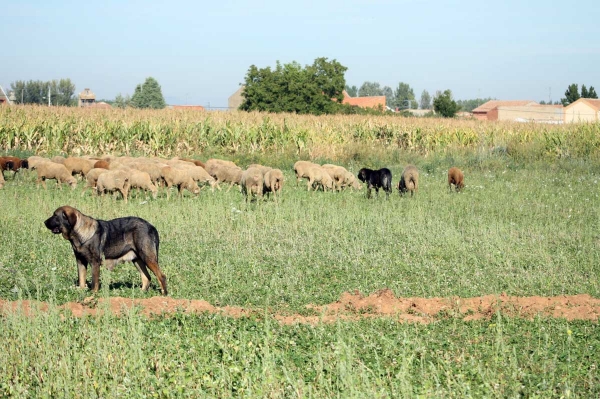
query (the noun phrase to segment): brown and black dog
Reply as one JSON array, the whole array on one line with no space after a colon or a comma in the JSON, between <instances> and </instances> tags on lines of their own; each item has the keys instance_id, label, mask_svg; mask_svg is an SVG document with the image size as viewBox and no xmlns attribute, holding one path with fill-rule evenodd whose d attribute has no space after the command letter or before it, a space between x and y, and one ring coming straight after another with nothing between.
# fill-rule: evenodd
<instances>
[{"instance_id":1,"label":"brown and black dog","mask_svg":"<svg viewBox=\"0 0 600 399\"><path fill-rule=\"evenodd\" d=\"M142 290L148 290L151 279L147 269L151 270L158 279L163 295L167 295L166 278L158 265L159 235L155 227L143 219L135 217L124 217L107 221L94 219L69 206L64 206L57 209L53 215L44 222L45 226L55 234L60 234L71 243L77 261L79 288L86 288L86 277L88 264L92 266L92 290L99 290L100 270L102 263L110 270L118 263L132 261L139 270L142 281Z\"/></svg>"},{"instance_id":2,"label":"brown and black dog","mask_svg":"<svg viewBox=\"0 0 600 399\"><path fill-rule=\"evenodd\" d=\"M450 190L451 190L451 186L454 184L456 192L457 191L458 192L464 188L464 175L462 171L458 168L457 167L453 167L449 169L448 174L448 185Z\"/></svg>"}]
</instances>

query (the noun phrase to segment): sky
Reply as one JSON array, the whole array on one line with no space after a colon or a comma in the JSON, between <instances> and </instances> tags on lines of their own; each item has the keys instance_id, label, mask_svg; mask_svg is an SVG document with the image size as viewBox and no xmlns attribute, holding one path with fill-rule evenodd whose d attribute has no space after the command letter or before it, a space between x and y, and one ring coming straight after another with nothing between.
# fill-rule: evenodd
<instances>
[{"instance_id":1,"label":"sky","mask_svg":"<svg viewBox=\"0 0 600 399\"><path fill-rule=\"evenodd\" d=\"M7 91L15 80L46 80L70 78L76 86L76 93L90 87L98 99L113 99L118 94L132 94L136 86L150 76L158 80L167 103L226 107L228 97L239 88L251 64L261 68L294 61L306 66L319 57L335 59L348 68L345 76L347 84L359 86L366 81L374 81L394 89L402 82L409 83L418 99L424 89L433 95L437 90L451 89L455 99L494 98L505 100L559 100L571 82L600 89L600 6L596 0L582 0L574 3L536 0L524 1L354 0L254 1L232 0L209 1L109 0L95 1L23 0L3 0L0 9L0 83Z\"/></svg>"}]
</instances>

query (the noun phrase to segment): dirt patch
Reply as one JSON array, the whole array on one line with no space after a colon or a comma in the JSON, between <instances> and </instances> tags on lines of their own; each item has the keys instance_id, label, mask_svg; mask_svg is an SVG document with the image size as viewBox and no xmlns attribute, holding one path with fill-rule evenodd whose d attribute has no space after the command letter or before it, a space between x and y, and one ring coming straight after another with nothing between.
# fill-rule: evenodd
<instances>
[{"instance_id":1,"label":"dirt patch","mask_svg":"<svg viewBox=\"0 0 600 399\"><path fill-rule=\"evenodd\" d=\"M337 302L325 305L307 305L307 309L313 316L272 314L273 317L283 324L305 323L310 324L326 323L338 320L357 320L363 318L390 317L402 322L413 322L426 323L446 318L459 318L465 321L490 318L498 311L505 315L513 317L532 318L537 315L544 317L563 318L570 320L590 320L597 321L600 314L600 300L586 294L570 296L542 297L537 296L525 297L509 296L505 294L468 298L396 298L390 289L385 289L365 297L359 293L343 293ZM167 297L156 297L145 299L134 299L118 297L108 298L87 297L83 302L70 302L56 307L78 318L87 315L95 316L107 311L119 315L134 308L146 316L169 314L177 312L196 313L220 313L231 317L258 316L264 315L264 309L250 309L229 306L223 307L216 307L203 300L174 299ZM46 302L26 301L0 301L0 309L2 313L20 311L30 315L40 312L47 312L50 307Z\"/></svg>"}]
</instances>

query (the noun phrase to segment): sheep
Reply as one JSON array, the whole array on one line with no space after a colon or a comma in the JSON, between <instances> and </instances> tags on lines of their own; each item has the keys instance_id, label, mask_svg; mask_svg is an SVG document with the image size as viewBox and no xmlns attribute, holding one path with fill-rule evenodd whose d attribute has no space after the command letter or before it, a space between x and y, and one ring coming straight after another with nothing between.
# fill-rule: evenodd
<instances>
[{"instance_id":1,"label":"sheep","mask_svg":"<svg viewBox=\"0 0 600 399\"><path fill-rule=\"evenodd\" d=\"M258 164L252 164L248 166L248 168L255 167L259 169L260 169L261 173L263 173L263 175L273 168L266 166L265 166Z\"/></svg>"},{"instance_id":2,"label":"sheep","mask_svg":"<svg viewBox=\"0 0 600 399\"><path fill-rule=\"evenodd\" d=\"M99 175L96 185L96 190L98 194L102 195L106 192L112 192L119 191L123 197L125 204L128 200L128 194L130 186L129 179L126 170L115 170L113 171L108 171Z\"/></svg>"},{"instance_id":3,"label":"sheep","mask_svg":"<svg viewBox=\"0 0 600 399\"><path fill-rule=\"evenodd\" d=\"M145 162L137 162L129 164L129 167L135 169L145 172L149 174L152 181L156 186L161 182L162 178L161 169L169 165L158 163Z\"/></svg>"},{"instance_id":4,"label":"sheep","mask_svg":"<svg viewBox=\"0 0 600 399\"><path fill-rule=\"evenodd\" d=\"M95 162L93 168L100 168L108 170L111 162L103 160L99 160Z\"/></svg>"},{"instance_id":5,"label":"sheep","mask_svg":"<svg viewBox=\"0 0 600 399\"><path fill-rule=\"evenodd\" d=\"M161 175L167 187L167 198L169 198L169 189L174 185L178 187L178 195L181 196L183 195L182 190L186 189L196 195L201 191L198 186L185 170L177 169L169 166L161 167Z\"/></svg>"},{"instance_id":6,"label":"sheep","mask_svg":"<svg viewBox=\"0 0 600 399\"><path fill-rule=\"evenodd\" d=\"M212 176L215 178L217 186L220 190L218 183L229 183L228 191L236 184L240 185L242 177L243 171L240 167L231 167L224 165L218 165L213 168L213 172Z\"/></svg>"},{"instance_id":7,"label":"sheep","mask_svg":"<svg viewBox=\"0 0 600 399\"><path fill-rule=\"evenodd\" d=\"M263 175L259 168L252 167L243 172L242 175L240 184L242 188L242 192L244 195L247 203L249 195L253 199L256 197L262 197L263 193L263 186L264 184Z\"/></svg>"},{"instance_id":8,"label":"sheep","mask_svg":"<svg viewBox=\"0 0 600 399\"><path fill-rule=\"evenodd\" d=\"M156 199L158 193L158 189L156 185L154 185L149 174L145 172L135 169L128 169L130 170L125 170L128 176L130 188L136 188L151 192L154 199Z\"/></svg>"},{"instance_id":9,"label":"sheep","mask_svg":"<svg viewBox=\"0 0 600 399\"><path fill-rule=\"evenodd\" d=\"M199 160L196 160L183 158L181 160L188 162L190 162L197 166L199 166L203 168L206 168L205 163Z\"/></svg>"},{"instance_id":10,"label":"sheep","mask_svg":"<svg viewBox=\"0 0 600 399\"><path fill-rule=\"evenodd\" d=\"M192 179L199 184L206 185L204 184L209 184L213 193L215 188L217 185L217 181L210 175L206 171L203 167L192 165L194 164L189 164L189 166L182 167L179 169L185 170Z\"/></svg>"},{"instance_id":11,"label":"sheep","mask_svg":"<svg viewBox=\"0 0 600 399\"><path fill-rule=\"evenodd\" d=\"M316 164L309 161L298 161L294 164L293 168L296 176L296 186L298 186L298 184L301 180L303 178L307 178L308 176L306 173L307 169L314 166L320 166Z\"/></svg>"},{"instance_id":12,"label":"sheep","mask_svg":"<svg viewBox=\"0 0 600 399\"><path fill-rule=\"evenodd\" d=\"M315 191L319 188L314 186L321 186L324 191L333 190L333 181L328 173L325 169L318 165L313 165L303 170L304 177L308 178L307 188L310 192L312 187L315 187Z\"/></svg>"},{"instance_id":13,"label":"sheep","mask_svg":"<svg viewBox=\"0 0 600 399\"><path fill-rule=\"evenodd\" d=\"M93 168L87 173L86 177L86 181L87 183L83 189L82 193L82 197L84 195L88 188L92 188L92 192L96 192L97 181L99 176L104 173L108 172L108 170L103 168Z\"/></svg>"},{"instance_id":14,"label":"sheep","mask_svg":"<svg viewBox=\"0 0 600 399\"><path fill-rule=\"evenodd\" d=\"M270 169L264 174L263 183L263 193L266 193L268 198L272 191L276 199L281 192L283 187L284 178L282 171L279 169Z\"/></svg>"},{"instance_id":15,"label":"sheep","mask_svg":"<svg viewBox=\"0 0 600 399\"><path fill-rule=\"evenodd\" d=\"M351 187L352 189L361 190L362 188L361 184L359 183L353 173L347 171L345 174L344 180L343 187Z\"/></svg>"},{"instance_id":16,"label":"sheep","mask_svg":"<svg viewBox=\"0 0 600 399\"><path fill-rule=\"evenodd\" d=\"M418 189L418 172L417 168L413 165L407 165L404 169L400 178L398 185L399 194L402 195L409 191L411 192L411 198Z\"/></svg>"},{"instance_id":17,"label":"sheep","mask_svg":"<svg viewBox=\"0 0 600 399\"><path fill-rule=\"evenodd\" d=\"M205 162L205 169L211 176L215 177L213 173L214 168L215 168L220 165L221 166L225 166L235 168L239 167L234 163L233 162L219 159L210 159Z\"/></svg>"},{"instance_id":18,"label":"sheep","mask_svg":"<svg viewBox=\"0 0 600 399\"><path fill-rule=\"evenodd\" d=\"M94 166L97 161L84 158L76 157L70 157L64 160L64 166L68 169L71 174L80 174L84 177L89 171L94 168Z\"/></svg>"},{"instance_id":19,"label":"sheep","mask_svg":"<svg viewBox=\"0 0 600 399\"><path fill-rule=\"evenodd\" d=\"M63 164L65 163L66 158L61 156L54 156L54 157L50 159L53 162Z\"/></svg>"},{"instance_id":20,"label":"sheep","mask_svg":"<svg viewBox=\"0 0 600 399\"><path fill-rule=\"evenodd\" d=\"M35 170L37 166L41 163L49 162L53 162L52 161L46 158L38 156L32 156L27 159L28 163L28 168L31 170Z\"/></svg>"},{"instance_id":21,"label":"sheep","mask_svg":"<svg viewBox=\"0 0 600 399\"><path fill-rule=\"evenodd\" d=\"M36 169L37 175L37 185L39 189L40 181L45 189L47 189L45 181L47 179L55 179L57 182L57 186L62 190L61 183L64 182L70 185L74 190L77 185L77 180L75 179L64 165L51 162L45 162L37 165Z\"/></svg>"},{"instance_id":22,"label":"sheep","mask_svg":"<svg viewBox=\"0 0 600 399\"><path fill-rule=\"evenodd\" d=\"M2 189L5 183L5 180L2 173L0 173L0 189Z\"/></svg>"},{"instance_id":23,"label":"sheep","mask_svg":"<svg viewBox=\"0 0 600 399\"><path fill-rule=\"evenodd\" d=\"M347 170L343 167L331 164L326 164L321 167L330 175L330 176L334 183L334 186L337 191L340 191L344 184L346 177Z\"/></svg>"},{"instance_id":24,"label":"sheep","mask_svg":"<svg viewBox=\"0 0 600 399\"><path fill-rule=\"evenodd\" d=\"M448 174L448 186L451 191L452 187L452 183L453 184L455 185L455 190L458 192L464 188L464 175L462 171L458 168L457 167L453 167L449 169Z\"/></svg>"},{"instance_id":25,"label":"sheep","mask_svg":"<svg viewBox=\"0 0 600 399\"><path fill-rule=\"evenodd\" d=\"M13 180L15 177L17 172L21 169L28 169L28 159L21 159L17 157L9 156L0 157L0 166L2 169L2 171L7 170L13 170Z\"/></svg>"}]
</instances>

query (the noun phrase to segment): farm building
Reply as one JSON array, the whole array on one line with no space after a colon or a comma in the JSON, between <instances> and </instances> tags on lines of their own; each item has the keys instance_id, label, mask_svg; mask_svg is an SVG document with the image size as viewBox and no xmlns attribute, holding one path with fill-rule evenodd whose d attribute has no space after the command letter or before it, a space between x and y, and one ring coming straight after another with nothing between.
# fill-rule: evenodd
<instances>
[{"instance_id":1,"label":"farm building","mask_svg":"<svg viewBox=\"0 0 600 399\"><path fill-rule=\"evenodd\" d=\"M343 94L343 98L342 103L360 107L363 108L376 108L380 107L385 110L386 104L386 97L384 96L355 97L351 97L344 89Z\"/></svg>"},{"instance_id":2,"label":"farm building","mask_svg":"<svg viewBox=\"0 0 600 399\"><path fill-rule=\"evenodd\" d=\"M228 99L228 106L229 110L237 110L244 100L245 99L241 96L245 86L241 85L237 91L231 95Z\"/></svg>"},{"instance_id":3,"label":"farm building","mask_svg":"<svg viewBox=\"0 0 600 399\"><path fill-rule=\"evenodd\" d=\"M481 120L498 120L497 117L498 117L497 113L491 113L489 112L499 106L508 107L520 107L532 105L538 105L538 103L534 101L525 100L503 101L495 100L491 100L474 109L472 113L475 118Z\"/></svg>"},{"instance_id":4,"label":"farm building","mask_svg":"<svg viewBox=\"0 0 600 399\"><path fill-rule=\"evenodd\" d=\"M585 122L594 122L600 120L600 100L596 99L581 98L570 104L564 108L564 123Z\"/></svg>"},{"instance_id":5,"label":"farm building","mask_svg":"<svg viewBox=\"0 0 600 399\"><path fill-rule=\"evenodd\" d=\"M10 99L6 94L1 86L0 87L0 105L6 104L10 105L11 104L11 100Z\"/></svg>"},{"instance_id":6,"label":"farm building","mask_svg":"<svg viewBox=\"0 0 600 399\"><path fill-rule=\"evenodd\" d=\"M515 106L510 106L504 105L495 107L488 112L488 120L516 121L519 122L533 122L559 124L563 123L563 105L545 105L533 104L535 105Z\"/></svg>"},{"instance_id":7,"label":"farm building","mask_svg":"<svg viewBox=\"0 0 600 399\"><path fill-rule=\"evenodd\" d=\"M96 100L96 96L95 95L89 88L85 88L84 91L79 94L78 106L81 107L87 107L92 105L95 104Z\"/></svg>"}]
</instances>

